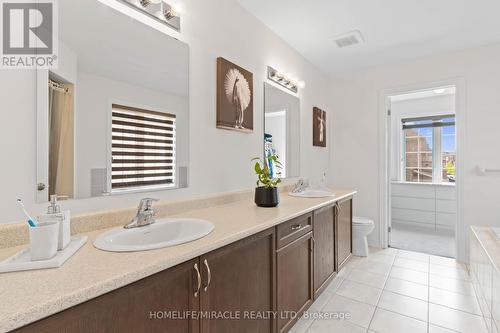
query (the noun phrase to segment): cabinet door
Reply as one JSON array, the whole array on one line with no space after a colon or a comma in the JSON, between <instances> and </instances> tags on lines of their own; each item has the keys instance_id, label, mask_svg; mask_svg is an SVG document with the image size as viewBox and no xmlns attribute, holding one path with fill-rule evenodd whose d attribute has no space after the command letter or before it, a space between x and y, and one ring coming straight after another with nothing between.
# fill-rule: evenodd
<instances>
[{"instance_id":1,"label":"cabinet door","mask_svg":"<svg viewBox=\"0 0 500 333\"><path fill-rule=\"evenodd\" d=\"M293 325L297 321L298 317L293 318L288 311L296 312L299 316L304 311L313 303L313 274L312 231L282 248L277 251L277 323L279 332L287 332Z\"/></svg>"},{"instance_id":2,"label":"cabinet door","mask_svg":"<svg viewBox=\"0 0 500 333\"><path fill-rule=\"evenodd\" d=\"M199 332L199 323L188 319L166 319L168 313L181 316L190 311L199 311L199 299L194 295L197 285L197 275L193 265L199 265L198 258L138 281L61 312L19 329L15 332L55 333L60 332L82 333L93 332L173 332L177 333L194 332Z\"/></svg>"},{"instance_id":3,"label":"cabinet door","mask_svg":"<svg viewBox=\"0 0 500 333\"><path fill-rule=\"evenodd\" d=\"M352 251L352 198L344 200L338 203L336 211L336 247L337 259L336 257L337 273L350 258Z\"/></svg>"},{"instance_id":4,"label":"cabinet door","mask_svg":"<svg viewBox=\"0 0 500 333\"><path fill-rule=\"evenodd\" d=\"M313 216L314 254L314 284L315 298L317 298L323 290L327 287L329 283L335 275L335 239L334 235L335 225L334 206L330 206L315 211Z\"/></svg>"},{"instance_id":5,"label":"cabinet door","mask_svg":"<svg viewBox=\"0 0 500 333\"><path fill-rule=\"evenodd\" d=\"M201 332L206 333L232 332L245 333L273 332L273 320L269 318L251 318L250 314L256 316L270 313L274 308L274 292L275 288L274 267L274 253L275 249L274 228L262 233L252 236L209 253L200 257L203 279L203 283L201 295L201 312L208 311L217 315L234 316L239 315L241 319L207 318L201 318Z\"/></svg>"}]
</instances>

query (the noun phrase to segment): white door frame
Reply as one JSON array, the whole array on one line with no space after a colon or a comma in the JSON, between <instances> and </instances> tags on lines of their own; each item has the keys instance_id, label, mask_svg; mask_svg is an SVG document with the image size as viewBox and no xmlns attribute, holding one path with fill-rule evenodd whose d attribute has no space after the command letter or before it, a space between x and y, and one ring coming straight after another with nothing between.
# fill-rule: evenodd
<instances>
[{"instance_id":1,"label":"white door frame","mask_svg":"<svg viewBox=\"0 0 500 333\"><path fill-rule=\"evenodd\" d=\"M467 257L464 246L459 247L458 244L466 244L467 232L462 228L463 224L462 218L463 214L463 179L462 174L464 170L463 166L465 147L466 102L466 84L464 78L458 77L437 81L408 85L397 88L385 89L379 92L379 170L379 195L380 247L387 248L389 244L389 240L388 229L391 216L390 201L389 170L390 164L388 160L390 150L390 127L388 124L388 116L387 111L390 105L389 98L391 96L422 90L427 90L441 86L450 86L454 85L456 88L455 101L456 125L457 165L456 176L457 216L455 230L455 247L457 260L464 262Z\"/></svg>"}]
</instances>

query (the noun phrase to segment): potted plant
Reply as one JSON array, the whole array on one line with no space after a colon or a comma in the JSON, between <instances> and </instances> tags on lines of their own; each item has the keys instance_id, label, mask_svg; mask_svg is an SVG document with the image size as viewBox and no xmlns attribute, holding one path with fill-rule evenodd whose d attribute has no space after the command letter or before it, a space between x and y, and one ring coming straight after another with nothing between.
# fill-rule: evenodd
<instances>
[{"instance_id":1,"label":"potted plant","mask_svg":"<svg viewBox=\"0 0 500 333\"><path fill-rule=\"evenodd\" d=\"M281 182L281 178L276 178L271 170L274 168L281 169L282 165L278 159L278 155L272 154L263 159L257 157L252 159L252 161L256 161L254 168L255 172L258 177L256 184L257 186L255 190L255 204L260 207L276 207L279 203L279 199L277 185Z\"/></svg>"}]
</instances>

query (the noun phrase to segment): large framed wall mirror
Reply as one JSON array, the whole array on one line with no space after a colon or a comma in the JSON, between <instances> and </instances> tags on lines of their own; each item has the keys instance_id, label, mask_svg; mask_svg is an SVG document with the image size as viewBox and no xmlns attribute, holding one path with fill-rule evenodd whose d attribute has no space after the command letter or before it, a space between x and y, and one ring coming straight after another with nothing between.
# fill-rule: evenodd
<instances>
[{"instance_id":1,"label":"large framed wall mirror","mask_svg":"<svg viewBox=\"0 0 500 333\"><path fill-rule=\"evenodd\" d=\"M37 202L45 202L53 193L64 199L93 197L138 191L142 192L187 187L189 159L189 49L188 45L125 15L95 0L73 0L58 2L59 20L59 43L58 68L37 71Z\"/></svg>"},{"instance_id":2,"label":"large framed wall mirror","mask_svg":"<svg viewBox=\"0 0 500 333\"><path fill-rule=\"evenodd\" d=\"M268 83L264 83L264 94L265 98L264 113L264 155L276 154L283 165L281 169L272 168L275 176L282 178L298 177L300 174L300 99Z\"/></svg>"}]
</instances>

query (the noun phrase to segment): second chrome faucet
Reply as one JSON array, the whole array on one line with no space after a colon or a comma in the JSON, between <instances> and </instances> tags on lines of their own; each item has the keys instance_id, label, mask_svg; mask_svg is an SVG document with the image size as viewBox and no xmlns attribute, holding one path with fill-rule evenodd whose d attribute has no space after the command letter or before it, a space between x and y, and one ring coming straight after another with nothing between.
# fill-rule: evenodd
<instances>
[{"instance_id":1,"label":"second chrome faucet","mask_svg":"<svg viewBox=\"0 0 500 333\"><path fill-rule=\"evenodd\" d=\"M128 224L124 225L124 229L129 229L139 227L146 226L154 223L155 221L154 217L156 212L152 207L153 202L159 201L157 199L149 198L141 199L136 215Z\"/></svg>"}]
</instances>

